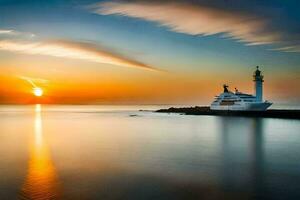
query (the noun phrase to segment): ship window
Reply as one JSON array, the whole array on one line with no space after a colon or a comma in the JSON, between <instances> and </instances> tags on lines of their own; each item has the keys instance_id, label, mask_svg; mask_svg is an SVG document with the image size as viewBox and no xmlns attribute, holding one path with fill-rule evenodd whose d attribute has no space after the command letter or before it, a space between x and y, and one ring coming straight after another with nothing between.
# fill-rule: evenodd
<instances>
[{"instance_id":1,"label":"ship window","mask_svg":"<svg viewBox=\"0 0 300 200\"><path fill-rule=\"evenodd\" d=\"M220 105L234 105L234 101L224 100L220 102Z\"/></svg>"}]
</instances>

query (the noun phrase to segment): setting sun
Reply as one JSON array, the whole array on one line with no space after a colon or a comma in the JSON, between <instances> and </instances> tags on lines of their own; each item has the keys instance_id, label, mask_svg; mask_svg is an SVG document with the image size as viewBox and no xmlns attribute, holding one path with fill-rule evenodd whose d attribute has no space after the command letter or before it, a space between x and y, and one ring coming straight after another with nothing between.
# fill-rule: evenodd
<instances>
[{"instance_id":1,"label":"setting sun","mask_svg":"<svg viewBox=\"0 0 300 200\"><path fill-rule=\"evenodd\" d=\"M43 90L40 88L37 87L33 89L33 94L38 97L41 97L43 94Z\"/></svg>"}]
</instances>

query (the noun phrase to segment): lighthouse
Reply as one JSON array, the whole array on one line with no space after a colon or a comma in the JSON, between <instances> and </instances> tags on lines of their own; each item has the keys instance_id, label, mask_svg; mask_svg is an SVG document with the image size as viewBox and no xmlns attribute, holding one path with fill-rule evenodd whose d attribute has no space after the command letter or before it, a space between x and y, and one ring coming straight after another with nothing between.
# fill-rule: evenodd
<instances>
[{"instance_id":1,"label":"lighthouse","mask_svg":"<svg viewBox=\"0 0 300 200\"><path fill-rule=\"evenodd\" d=\"M255 91L256 101L258 102L262 102L263 100L263 82L264 82L262 73L261 72L259 69L258 65L256 68L257 68L253 75L253 80L255 83Z\"/></svg>"}]
</instances>

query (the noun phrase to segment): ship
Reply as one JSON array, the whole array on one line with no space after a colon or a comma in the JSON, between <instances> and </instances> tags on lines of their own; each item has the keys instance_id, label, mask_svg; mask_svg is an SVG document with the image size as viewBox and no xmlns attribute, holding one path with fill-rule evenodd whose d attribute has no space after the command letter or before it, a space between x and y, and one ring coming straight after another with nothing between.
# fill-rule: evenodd
<instances>
[{"instance_id":1,"label":"ship","mask_svg":"<svg viewBox=\"0 0 300 200\"><path fill-rule=\"evenodd\" d=\"M211 103L210 108L212 110L221 110L244 111L263 111L268 109L272 104L271 102L263 100L263 87L264 77L259 69L258 65L253 75L254 87L255 91L255 95L243 93L239 91L236 87L234 92L233 92L229 90L229 86L225 84L223 86L224 92L217 96L216 95L213 102Z\"/></svg>"}]
</instances>

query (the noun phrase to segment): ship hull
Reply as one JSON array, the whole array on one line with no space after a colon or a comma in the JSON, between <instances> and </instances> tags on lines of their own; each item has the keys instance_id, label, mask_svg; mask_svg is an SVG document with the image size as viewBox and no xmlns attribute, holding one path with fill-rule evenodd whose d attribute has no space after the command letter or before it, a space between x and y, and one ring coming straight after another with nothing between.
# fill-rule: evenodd
<instances>
[{"instance_id":1,"label":"ship hull","mask_svg":"<svg viewBox=\"0 0 300 200\"><path fill-rule=\"evenodd\" d=\"M223 110L240 111L261 111L268 110L266 109L272 105L272 103L268 102L264 102L262 103L255 103L241 104L235 105L237 104L231 105L211 105L210 108L212 110Z\"/></svg>"}]
</instances>

